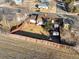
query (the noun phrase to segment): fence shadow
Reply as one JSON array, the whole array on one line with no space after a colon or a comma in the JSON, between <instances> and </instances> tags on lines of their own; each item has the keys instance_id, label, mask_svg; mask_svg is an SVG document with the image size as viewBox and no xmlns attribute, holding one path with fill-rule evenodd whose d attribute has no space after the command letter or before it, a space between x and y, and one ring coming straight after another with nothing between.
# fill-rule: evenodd
<instances>
[{"instance_id":1,"label":"fence shadow","mask_svg":"<svg viewBox=\"0 0 79 59\"><path fill-rule=\"evenodd\" d=\"M52 38L52 40L49 40L49 36L48 36L41 34L34 33L30 32L22 31L18 31L11 34L15 34L25 36L37 39L42 40L44 40L57 43L55 39L55 42ZM75 46L76 44L76 42L67 42L63 39L61 39L61 43L60 42L57 44L61 44L70 46Z\"/></svg>"},{"instance_id":2,"label":"fence shadow","mask_svg":"<svg viewBox=\"0 0 79 59\"><path fill-rule=\"evenodd\" d=\"M18 31L11 34L16 34L29 37L39 39L47 40L48 38L48 36L35 33L23 31Z\"/></svg>"}]
</instances>

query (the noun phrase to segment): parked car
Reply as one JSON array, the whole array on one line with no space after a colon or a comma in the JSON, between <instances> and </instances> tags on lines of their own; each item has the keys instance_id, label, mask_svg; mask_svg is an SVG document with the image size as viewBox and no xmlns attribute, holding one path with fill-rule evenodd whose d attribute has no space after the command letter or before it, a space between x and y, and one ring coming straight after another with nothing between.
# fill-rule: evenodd
<instances>
[{"instance_id":1,"label":"parked car","mask_svg":"<svg viewBox=\"0 0 79 59\"><path fill-rule=\"evenodd\" d=\"M65 10L66 10L65 5L65 3L63 2L57 2L57 7L62 9Z\"/></svg>"}]
</instances>

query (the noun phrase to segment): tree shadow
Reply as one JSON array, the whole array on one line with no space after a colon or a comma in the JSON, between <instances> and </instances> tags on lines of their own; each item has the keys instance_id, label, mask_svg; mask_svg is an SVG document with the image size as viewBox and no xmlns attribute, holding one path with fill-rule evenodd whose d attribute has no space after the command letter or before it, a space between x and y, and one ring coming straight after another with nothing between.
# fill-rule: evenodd
<instances>
[{"instance_id":1,"label":"tree shadow","mask_svg":"<svg viewBox=\"0 0 79 59\"><path fill-rule=\"evenodd\" d=\"M65 39L61 39L61 44L71 46L76 46L76 41L66 41Z\"/></svg>"}]
</instances>

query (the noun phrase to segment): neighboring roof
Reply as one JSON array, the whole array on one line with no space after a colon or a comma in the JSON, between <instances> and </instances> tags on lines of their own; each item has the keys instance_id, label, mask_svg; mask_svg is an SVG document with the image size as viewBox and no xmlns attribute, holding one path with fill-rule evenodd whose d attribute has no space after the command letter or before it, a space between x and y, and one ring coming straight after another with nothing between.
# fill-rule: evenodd
<instances>
[{"instance_id":1,"label":"neighboring roof","mask_svg":"<svg viewBox=\"0 0 79 59\"><path fill-rule=\"evenodd\" d=\"M16 16L16 14L6 14L4 15L6 18L6 20L11 21L13 21Z\"/></svg>"},{"instance_id":2,"label":"neighboring roof","mask_svg":"<svg viewBox=\"0 0 79 59\"><path fill-rule=\"evenodd\" d=\"M19 4L23 2L23 0L12 0L17 4Z\"/></svg>"},{"instance_id":3,"label":"neighboring roof","mask_svg":"<svg viewBox=\"0 0 79 59\"><path fill-rule=\"evenodd\" d=\"M38 4L38 8L48 8L48 5L44 4Z\"/></svg>"},{"instance_id":4,"label":"neighboring roof","mask_svg":"<svg viewBox=\"0 0 79 59\"><path fill-rule=\"evenodd\" d=\"M0 0L0 5L2 3L6 3L6 0Z\"/></svg>"},{"instance_id":5,"label":"neighboring roof","mask_svg":"<svg viewBox=\"0 0 79 59\"><path fill-rule=\"evenodd\" d=\"M49 0L40 0L38 1L45 2L49 2Z\"/></svg>"},{"instance_id":6,"label":"neighboring roof","mask_svg":"<svg viewBox=\"0 0 79 59\"><path fill-rule=\"evenodd\" d=\"M73 3L75 4L73 5L78 5L79 7L79 1L77 1Z\"/></svg>"}]
</instances>

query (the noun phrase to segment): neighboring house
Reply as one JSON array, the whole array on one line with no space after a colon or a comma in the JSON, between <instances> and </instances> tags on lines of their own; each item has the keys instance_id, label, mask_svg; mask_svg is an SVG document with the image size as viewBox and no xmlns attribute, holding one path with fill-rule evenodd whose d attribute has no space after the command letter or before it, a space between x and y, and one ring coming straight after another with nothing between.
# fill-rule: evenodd
<instances>
[{"instance_id":1,"label":"neighboring house","mask_svg":"<svg viewBox=\"0 0 79 59\"><path fill-rule=\"evenodd\" d=\"M5 0L0 0L0 4L5 3L7 1Z\"/></svg>"},{"instance_id":2,"label":"neighboring house","mask_svg":"<svg viewBox=\"0 0 79 59\"><path fill-rule=\"evenodd\" d=\"M74 5L79 5L79 0L77 1L76 2L75 0Z\"/></svg>"},{"instance_id":3,"label":"neighboring house","mask_svg":"<svg viewBox=\"0 0 79 59\"><path fill-rule=\"evenodd\" d=\"M17 4L22 4L24 0L11 0Z\"/></svg>"},{"instance_id":4,"label":"neighboring house","mask_svg":"<svg viewBox=\"0 0 79 59\"><path fill-rule=\"evenodd\" d=\"M4 3L15 2L17 4L19 4L23 2L23 0L0 0L0 4Z\"/></svg>"},{"instance_id":5,"label":"neighboring house","mask_svg":"<svg viewBox=\"0 0 79 59\"><path fill-rule=\"evenodd\" d=\"M61 2L63 1L61 0L56 0Z\"/></svg>"},{"instance_id":6,"label":"neighboring house","mask_svg":"<svg viewBox=\"0 0 79 59\"><path fill-rule=\"evenodd\" d=\"M0 16L2 19L1 19L0 23L2 26L3 29L8 31L9 30L10 31L13 26L20 25L28 17L24 11L24 10L21 9L20 12L17 11L18 9L11 9L11 8L6 8L4 7L2 8L2 7L0 7ZM2 12L3 12L3 13ZM2 14L1 13L2 13Z\"/></svg>"},{"instance_id":7,"label":"neighboring house","mask_svg":"<svg viewBox=\"0 0 79 59\"><path fill-rule=\"evenodd\" d=\"M0 0L0 4L12 2L14 0Z\"/></svg>"},{"instance_id":8,"label":"neighboring house","mask_svg":"<svg viewBox=\"0 0 79 59\"><path fill-rule=\"evenodd\" d=\"M78 13L79 11L79 0L75 0L74 2L70 3L69 7L72 13L73 12Z\"/></svg>"},{"instance_id":9,"label":"neighboring house","mask_svg":"<svg viewBox=\"0 0 79 59\"><path fill-rule=\"evenodd\" d=\"M50 0L37 0L35 1L44 2L48 2Z\"/></svg>"}]
</instances>

